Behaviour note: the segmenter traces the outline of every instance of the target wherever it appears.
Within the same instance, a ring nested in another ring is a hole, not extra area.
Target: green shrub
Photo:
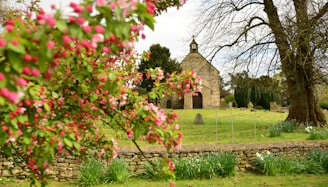
[[[145,172],[143,173],[143,177],[149,179],[151,179],[157,181],[168,181],[175,178],[175,176],[171,173],[166,171],[167,167],[168,166],[162,167],[167,164],[165,159],[162,160],[156,160],[151,163],[147,162],[144,165]]]
[[[316,150],[312,150],[314,151],[310,151],[306,158],[301,159],[299,158],[292,158],[284,156],[275,156],[269,152],[263,153],[256,153],[256,157],[255,161],[259,167],[260,171],[265,174],[270,176],[281,175],[291,175],[303,173],[314,174],[322,174],[328,171],[325,167],[328,167],[328,151]]]
[[[311,140],[324,140],[328,139],[328,131],[327,129],[323,129],[317,130],[312,128],[309,132],[309,137],[306,139]]]
[[[326,172],[324,168],[320,165],[320,163],[311,159],[310,160],[306,160],[304,163],[304,173],[313,174],[324,174]]]
[[[183,158],[174,161],[175,165],[176,166],[174,171],[177,179],[179,180],[190,179],[195,179],[197,175],[198,170],[197,169],[197,162],[195,163],[196,160],[192,158]]]
[[[272,125],[274,126],[270,126],[268,129],[268,136],[271,137],[278,137],[282,134],[281,133],[282,130],[280,125]]]
[[[92,159],[83,163],[79,166],[79,174],[78,185],[81,186],[91,186],[95,185],[100,184],[103,182],[102,180],[104,168],[103,165],[100,161],[95,159]]]
[[[259,167],[260,171],[266,175],[273,176],[277,175],[278,171],[278,167],[277,160],[275,156],[269,152],[265,153],[261,153],[263,154],[257,153],[256,153],[257,155],[255,161]]]
[[[328,151],[326,150],[319,149],[315,149],[310,151],[307,158],[310,160],[311,160],[320,164],[320,165],[325,171],[326,172],[328,173]]]
[[[12,178],[6,177],[0,177],[0,184],[4,184],[5,185],[7,183],[13,182]]]
[[[224,98],[224,99],[228,105],[230,102],[233,104],[233,107],[237,107],[237,104],[235,100],[234,94],[230,94],[225,97]]]
[[[324,100],[323,100],[319,102],[320,107],[323,109],[327,109],[328,111],[328,101]]]
[[[270,153],[271,152],[267,152],[266,153],[262,153],[262,154],[258,153],[255,161],[259,167],[260,171],[266,175],[270,176],[283,175],[290,175],[302,173],[304,169],[304,165],[302,161],[298,159],[294,159],[287,157],[280,156],[276,156]]]
[[[220,169],[219,175],[223,177],[229,176],[233,176],[235,174],[235,170],[237,163],[237,157],[234,153],[230,152],[224,152],[220,154],[219,153],[219,158],[221,166]]]
[[[289,121],[285,121],[281,123],[280,122],[280,126],[282,131],[287,133],[291,133],[295,131],[297,128],[297,126],[295,122]]]
[[[110,163],[108,165],[107,170],[104,175],[103,177],[103,181],[104,183],[115,182],[123,183],[127,181],[127,180],[131,175],[130,171],[129,171],[127,163],[122,159],[115,159]]]
[[[235,173],[235,168],[237,163],[236,159],[236,155],[231,152],[224,152],[220,153],[213,153],[205,155],[202,155],[198,158],[184,158],[176,160],[174,162],[176,166],[175,171],[176,178],[179,180],[186,179],[209,179],[215,176],[220,176],[224,177],[234,175]]]

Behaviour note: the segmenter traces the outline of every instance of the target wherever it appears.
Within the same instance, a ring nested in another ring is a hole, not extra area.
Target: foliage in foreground
[[[46,171],[52,165],[54,156],[69,155],[80,157],[85,156],[89,149],[97,150],[96,155],[106,159],[113,159],[118,155],[118,150],[115,139],[108,138],[96,126],[95,121],[99,121],[134,141],[140,139],[150,144],[161,144],[168,150],[180,148],[182,136],[176,123],[177,116],[174,112],[161,110],[153,104],[148,102],[148,98],[155,100],[167,95],[175,94],[181,97],[187,93],[200,90],[201,78],[188,69],[180,74],[172,73],[164,80],[163,72],[160,68],[147,70],[147,79],[154,80],[154,86],[149,95],[140,96],[135,89],[139,84],[143,74],[137,71],[137,62],[142,57],[134,52],[134,43],[140,37],[144,38],[144,27],[154,28],[155,21],[154,17],[171,6],[181,6],[184,2],[176,1],[141,1],[99,0],[95,1],[85,0],[80,3],[71,2],[67,8],[73,13],[66,17],[55,5],[51,6],[53,14],[48,13],[38,7],[37,1],[29,1],[33,4],[25,11],[17,11],[12,17],[8,17],[3,24],[4,31],[0,36],[0,154],[24,161],[31,174],[32,184],[40,183],[45,187],[48,175]],[[17,150],[17,154],[12,155],[12,150]]]
[[[143,167],[144,167],[145,171],[142,175],[142,177],[156,181],[167,181],[173,178],[175,179],[175,175],[170,172],[166,171],[168,170],[173,171],[175,167],[174,163],[167,159],[157,159],[150,163],[149,162],[145,163]],[[162,167],[164,166],[162,165],[166,165],[167,162],[169,165],[169,167],[167,166]],[[167,167],[169,168],[164,168]]]
[[[84,162],[79,166],[79,174],[78,185],[81,186],[91,186],[104,183],[103,182],[102,180],[104,173],[104,164],[100,162],[101,161],[95,159],[91,159],[91,160]]]
[[[328,138],[328,129],[326,128],[320,129],[314,128],[311,126],[309,126],[305,128],[305,131],[309,133],[309,138],[308,136],[307,140],[327,140]]]
[[[255,161],[257,164],[261,173],[269,176],[284,175],[292,175],[304,173],[313,174],[322,174],[327,173],[326,168],[328,164],[328,152],[321,150],[317,149],[317,150],[310,151],[309,155],[305,158],[297,158],[272,154],[271,152],[256,153],[256,157]]]
[[[223,152],[219,153],[213,153],[201,155],[195,158],[190,157],[184,158],[180,158],[173,161],[175,167],[174,172],[177,180],[194,179],[210,179],[216,176],[226,177],[231,176],[235,174],[235,168],[237,163],[236,159],[236,155],[231,152]],[[159,168],[160,161],[155,161],[156,165],[145,164],[145,168],[146,170],[144,176],[147,178],[157,181],[165,181],[167,178],[166,174],[159,172],[158,168]]]
[[[103,166],[106,166],[106,164],[96,159],[89,159],[91,160],[85,162],[80,165],[79,170],[79,174],[78,185],[81,186],[91,186],[101,184],[105,184],[115,182],[120,183],[124,183],[131,177],[131,173],[128,168],[127,163],[122,159],[115,159],[105,167]]]
[[[231,176],[235,174],[235,168],[237,163],[235,154],[231,152],[223,152],[219,153],[212,153],[201,156],[197,158],[181,158],[174,161],[176,165],[175,174],[177,179],[183,180],[188,179],[210,179],[216,176],[226,177]]]

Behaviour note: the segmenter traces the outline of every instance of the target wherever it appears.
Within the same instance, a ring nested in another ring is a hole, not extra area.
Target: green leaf
[[[109,72],[108,75],[109,80],[114,81],[116,80],[116,76],[115,73],[111,72]]]
[[[73,142],[73,146],[78,150],[79,150],[81,146],[80,145],[78,142]]]
[[[5,80],[0,81],[0,88],[2,88],[6,86],[7,80],[8,79],[3,79]]]
[[[93,102],[98,99],[98,96],[95,94],[91,94],[90,99],[91,102]]]
[[[0,106],[6,105],[5,104],[5,99],[2,97],[0,97]]]
[[[26,52],[24,46],[19,44],[18,45],[14,45],[11,43],[9,43],[8,46],[9,49],[14,52],[21,54],[25,54]]]
[[[23,123],[27,121],[28,120],[27,116],[18,115],[20,116],[17,117],[18,121],[18,122]]]
[[[10,63],[11,64],[13,69],[18,72],[21,73],[23,70],[23,66],[22,62],[21,55],[16,52],[12,51],[8,51],[8,56]]]
[[[66,138],[64,138],[64,142],[67,146],[72,147],[73,145],[73,144],[70,139]]]
[[[50,108],[48,104],[49,103],[44,103],[44,109],[48,112],[50,112]]]
[[[93,69],[91,65],[88,65],[87,68],[88,72],[92,73],[93,71]]]
[[[27,145],[31,144],[31,142],[30,138],[26,137],[24,137],[23,140],[23,142]]]
[[[59,98],[59,96],[56,92],[52,92],[52,96],[55,98]]]
[[[12,118],[14,119],[10,120],[10,122],[15,129],[18,129],[18,124],[17,126],[18,121],[17,118]]]
[[[64,31],[67,29],[67,24],[65,20],[57,20],[56,25],[59,30],[63,32]]]

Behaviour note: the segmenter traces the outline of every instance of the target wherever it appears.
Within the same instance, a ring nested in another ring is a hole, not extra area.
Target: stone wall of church
[[[220,95],[219,84],[220,86],[219,77],[219,71],[206,60],[203,56],[198,53],[191,53],[186,56],[186,57],[181,64],[182,69],[191,69],[195,71],[202,79],[202,86],[203,88],[201,93],[203,97],[203,108],[219,108],[220,106]],[[185,95],[184,108],[187,109],[191,109],[193,108],[191,95]]]

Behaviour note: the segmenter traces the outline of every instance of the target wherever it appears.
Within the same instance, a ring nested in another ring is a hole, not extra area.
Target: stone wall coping
[[[328,145],[328,141],[310,141],[302,142],[296,141],[294,142],[292,141],[290,142],[265,143],[236,144],[210,144],[188,145],[183,145],[181,149],[177,151],[173,152],[171,150],[171,153],[180,153],[201,152],[224,151],[242,151],[246,150],[255,149],[264,150],[270,148],[278,148],[280,149],[296,147],[327,147]],[[166,149],[162,146],[145,146],[141,147],[141,149],[145,154],[152,153],[166,153]],[[119,154],[134,153],[139,152],[137,148],[133,146],[128,146],[124,147],[120,147],[119,150]]]

